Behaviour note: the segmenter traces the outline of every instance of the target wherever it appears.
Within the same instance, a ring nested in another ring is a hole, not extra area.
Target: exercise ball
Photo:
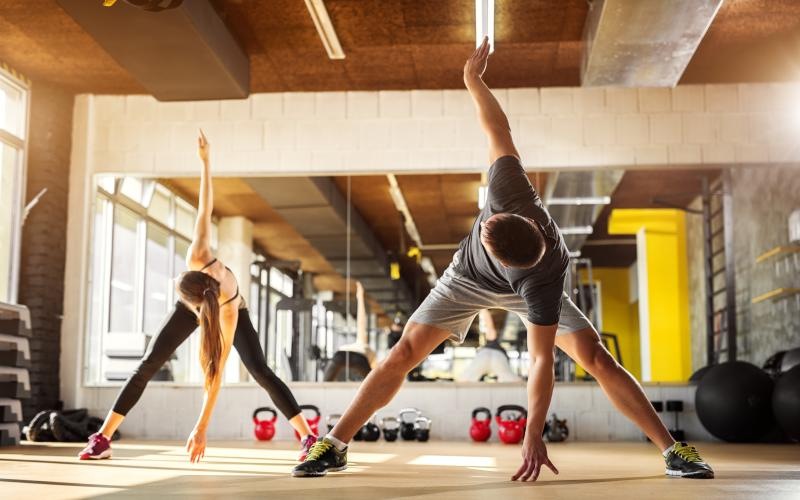
[[[769,432],[774,426],[772,411],[772,403],[773,381],[764,371],[752,364],[740,361],[732,361],[723,363],[709,368],[699,381],[695,397],[696,410],[701,423],[711,434],[720,439],[733,442],[748,442],[757,441]]]
[[[772,406],[775,418],[783,431],[791,440],[800,441],[800,365],[797,365],[780,376],[775,384],[772,400]]]
[[[715,365],[708,365],[703,367],[702,367],[692,374],[689,379],[689,382],[695,383],[699,382],[709,369]]]

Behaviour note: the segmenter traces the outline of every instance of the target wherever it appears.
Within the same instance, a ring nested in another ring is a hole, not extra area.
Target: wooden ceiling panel
[[[0,5],[0,60],[31,79],[40,79],[57,83],[74,92],[90,91],[98,93],[144,93],[144,88],[137,82],[113,59],[53,0],[40,0],[35,2],[20,0],[4,0]]]
[[[796,0],[725,0],[718,13],[681,78],[681,83],[767,82],[772,81],[795,81],[800,79],[800,66],[796,63],[800,58],[800,3]]]
[[[524,2],[519,1],[503,2],[495,2],[495,36],[499,44],[503,41],[532,44],[565,41],[580,41],[582,37],[584,21],[588,11],[587,2],[582,0],[568,0],[556,2],[541,0]],[[475,7],[472,1],[470,7]]]
[[[347,58],[335,61],[328,58],[304,3],[298,0],[210,0],[251,59],[251,92],[439,88],[462,88],[461,67],[474,46],[474,2],[470,0],[403,1],[369,0],[326,0],[327,7]],[[76,92],[107,93],[144,93],[144,89],[59,7],[56,0],[3,0],[0,11],[0,59],[34,80],[56,81]],[[726,0],[682,78],[683,83],[797,80],[800,76],[800,3],[795,0]],[[586,0],[506,0],[496,3],[496,50],[487,74],[487,83],[496,87],[578,86],[583,27],[587,11]]]

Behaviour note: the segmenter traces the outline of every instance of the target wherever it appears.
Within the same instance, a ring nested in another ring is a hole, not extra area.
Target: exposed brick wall
[[[30,342],[32,363],[31,374],[32,397],[24,403],[25,419],[29,418],[39,410],[57,406],[59,401],[59,367],[61,320],[64,290],[69,165],[70,161],[73,102],[74,95],[50,83],[33,82],[31,97],[26,196],[28,201],[43,188],[47,188],[47,192],[31,212],[24,225],[21,252],[21,263],[19,301],[29,307],[32,319],[33,337]]]

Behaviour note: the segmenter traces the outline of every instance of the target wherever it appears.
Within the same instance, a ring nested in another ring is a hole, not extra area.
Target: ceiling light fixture
[[[481,182],[478,188],[478,207],[481,211],[485,206],[487,201],[488,195],[488,190],[487,173],[484,171],[481,175]]]
[[[480,185],[478,189],[478,207],[481,211],[485,207],[488,195],[488,186],[484,185]]]
[[[344,59],[345,55],[341,46],[325,5],[324,0],[304,0],[318,33],[330,59]]]
[[[476,26],[476,47],[480,45],[485,37],[489,38],[490,53],[494,53],[494,0],[475,0]]]
[[[594,232],[592,226],[572,226],[568,227],[564,227],[560,228],[561,235],[590,235]]]
[[[561,197],[551,198],[547,201],[547,205],[606,205],[610,204],[611,200],[610,196],[597,196],[595,197]]]

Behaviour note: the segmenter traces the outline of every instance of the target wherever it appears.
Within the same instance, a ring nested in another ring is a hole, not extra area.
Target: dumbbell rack
[[[30,354],[29,339],[32,335],[30,315],[26,306],[8,304],[0,302],[0,446],[13,446],[19,444],[20,438],[20,431],[23,417],[21,400],[30,397],[31,390],[29,372],[31,359]]]

